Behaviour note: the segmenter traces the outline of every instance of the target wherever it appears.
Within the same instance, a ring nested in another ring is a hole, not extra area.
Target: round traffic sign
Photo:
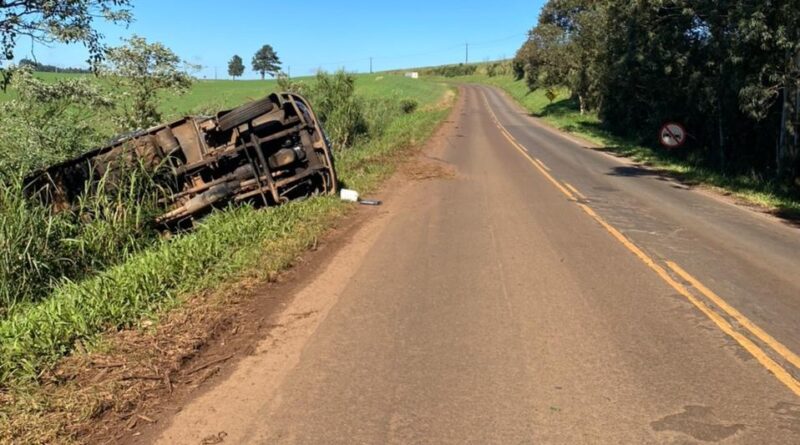
[[[667,148],[677,148],[681,146],[685,143],[686,135],[686,131],[682,125],[672,122],[668,122],[662,126],[659,132],[659,140],[662,145]]]

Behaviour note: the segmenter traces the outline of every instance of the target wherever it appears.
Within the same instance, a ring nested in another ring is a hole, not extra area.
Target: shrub
[[[408,114],[412,113],[416,110],[418,106],[418,102],[416,100],[410,99],[402,99],[400,102],[400,107],[403,113]]]
[[[448,65],[431,68],[424,71],[425,74],[432,75],[436,75],[446,77],[466,76],[475,74],[478,67],[476,64],[459,64],[455,65]]]
[[[335,147],[345,148],[355,144],[359,137],[367,134],[369,129],[364,110],[365,106],[364,101],[355,95],[355,78],[341,70],[332,75],[324,72],[319,72],[314,83],[309,86],[307,94],[317,114],[324,124],[327,135]]]
[[[109,138],[110,133],[99,129],[96,121],[88,116],[96,116],[99,111],[112,109],[113,103],[96,85],[86,78],[70,78],[48,83],[34,77],[29,69],[15,69],[12,78],[12,87],[20,97],[0,104],[0,180],[11,180],[30,171],[65,159],[83,152]]]

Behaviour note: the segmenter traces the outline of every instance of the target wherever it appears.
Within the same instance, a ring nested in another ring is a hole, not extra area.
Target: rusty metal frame
[[[55,164],[26,178],[26,191],[60,209],[76,203],[70,201],[91,188],[91,183],[116,160],[143,159],[168,165],[170,184],[164,184],[172,192],[161,201],[166,205],[165,213],[155,219],[157,223],[170,226],[201,216],[220,203],[250,201],[256,197],[262,206],[282,204],[293,196],[297,197],[319,191],[332,194],[338,190],[332,150],[321,124],[309,102],[298,94],[286,92],[272,95],[258,101],[211,116],[188,117],[122,137],[107,145],[67,161]],[[225,130],[218,126],[223,116],[228,116]],[[85,181],[81,188],[75,185],[82,177]]]

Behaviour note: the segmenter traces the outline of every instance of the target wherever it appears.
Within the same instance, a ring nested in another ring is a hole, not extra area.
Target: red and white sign
[[[659,139],[661,144],[668,149],[680,147],[684,145],[687,134],[685,128],[680,124],[672,122],[668,122],[662,126],[659,132]]]

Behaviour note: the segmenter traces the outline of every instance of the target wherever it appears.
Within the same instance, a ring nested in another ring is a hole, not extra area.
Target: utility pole
[[[468,64],[469,62],[469,44],[467,43],[465,43],[465,64]]]
[[[371,57],[369,58],[370,62],[370,69],[369,71],[371,75],[373,72],[373,57]]]
[[[291,66],[289,66],[291,65],[287,66],[287,77],[290,78],[291,78]]]
[[[215,65],[214,70],[214,80],[217,80],[217,68]]]

